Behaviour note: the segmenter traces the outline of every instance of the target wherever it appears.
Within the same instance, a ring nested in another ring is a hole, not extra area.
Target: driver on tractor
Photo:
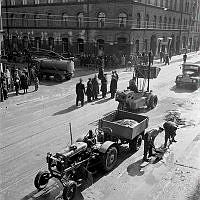
[[[129,90],[136,92],[134,93],[138,93],[139,92],[136,84],[136,78],[133,74],[133,78],[129,81],[129,86],[126,88],[131,89]]]
[[[85,142],[89,145],[87,146],[92,147],[95,143],[96,145],[96,142],[95,135],[94,135],[92,130],[89,130],[87,138],[86,136],[85,139],[86,141]]]

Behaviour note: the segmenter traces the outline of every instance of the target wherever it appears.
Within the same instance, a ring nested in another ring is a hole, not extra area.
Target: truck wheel
[[[57,82],[61,82],[62,80],[62,76],[58,74],[55,74],[54,76],[54,80]]]
[[[35,187],[39,190],[40,190],[44,189],[47,185],[50,178],[50,173],[47,171],[39,171],[35,178],[34,183]]]
[[[124,103],[119,103],[118,106],[117,110],[118,109],[119,110],[123,110],[124,105],[122,104]]]
[[[107,172],[111,171],[114,167],[117,161],[118,153],[118,151],[116,147],[115,146],[111,146],[106,152],[104,155],[103,162],[103,167],[106,172]]]
[[[129,147],[130,151],[135,152],[139,150],[142,143],[142,135],[141,134],[139,135],[135,138],[133,140],[129,141]]]
[[[155,108],[157,105],[158,99],[156,95],[151,95],[153,96],[150,96],[149,102],[147,107],[151,109]]]
[[[72,181],[68,181],[65,186],[63,190],[63,199],[66,200],[71,200],[75,197],[77,189],[77,186],[76,182]]]

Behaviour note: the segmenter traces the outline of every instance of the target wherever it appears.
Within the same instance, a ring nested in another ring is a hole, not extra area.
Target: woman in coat
[[[97,99],[99,92],[99,85],[96,73],[93,79],[92,79],[93,93],[93,100],[97,100]]]
[[[93,96],[93,87],[91,78],[89,78],[87,84],[87,91],[86,89],[87,101],[90,102],[91,102],[91,100]]]
[[[22,73],[21,78],[20,76],[21,87],[24,91],[24,94],[27,93],[28,85],[28,78],[25,73]]]
[[[107,93],[107,76],[105,73],[101,80],[101,88],[102,94],[102,98],[105,98]]]
[[[113,99],[117,90],[117,78],[114,73],[113,71],[111,78],[110,87],[111,98]]]

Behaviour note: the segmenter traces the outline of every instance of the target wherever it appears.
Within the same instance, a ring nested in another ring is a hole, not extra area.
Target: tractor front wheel
[[[50,173],[47,171],[39,171],[35,178],[34,183],[35,187],[39,190],[40,190],[44,189],[47,185],[50,178]]]
[[[142,143],[142,135],[141,134],[139,135],[135,138],[133,140],[129,141],[129,148],[131,152],[135,152],[139,150]]]
[[[104,155],[103,162],[103,167],[106,172],[108,172],[112,170],[115,166],[117,161],[118,153],[118,151],[116,147],[115,146],[111,146],[106,152]]]
[[[66,200],[71,200],[75,197],[77,189],[77,185],[75,181],[68,181],[65,185],[64,189],[63,190],[63,199]]]

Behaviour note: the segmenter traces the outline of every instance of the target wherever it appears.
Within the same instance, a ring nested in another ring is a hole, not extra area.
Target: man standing
[[[168,140],[169,138],[170,143],[174,142],[178,142],[173,138],[176,136],[176,131],[178,128],[176,124],[177,123],[175,123],[171,121],[168,121],[164,123],[163,126],[163,127],[165,131],[165,140],[164,147],[166,148]]]
[[[101,80],[101,88],[102,94],[102,98],[105,98],[107,93],[107,74],[104,74],[104,75]]]
[[[186,63],[187,58],[187,54],[185,53],[183,56],[183,62]]]
[[[144,136],[144,154],[143,161],[149,162],[147,161],[149,161],[147,157],[147,154],[149,154],[148,157],[154,156],[156,154],[153,154],[153,148],[155,149],[154,143],[155,139],[159,133],[161,133],[164,129],[161,127],[157,128],[159,129],[153,129],[147,132]]]
[[[113,99],[117,90],[117,82],[118,80],[116,76],[115,77],[115,73],[113,70],[112,73],[110,85],[110,89],[111,97]]]
[[[93,100],[97,100],[97,99],[99,92],[99,84],[97,79],[97,75],[95,74],[94,78],[92,79],[93,93]]]
[[[87,102],[91,102],[91,100],[93,96],[93,87],[91,78],[89,78],[87,84],[87,88],[86,92],[87,98]]]
[[[83,83],[82,84],[82,80],[80,77],[79,81],[80,82],[76,84],[76,96],[77,94],[76,101],[76,106],[78,106],[78,102],[81,101],[81,106],[85,105],[84,104],[84,101],[85,87]]]
[[[129,88],[130,90],[136,92],[134,93],[138,93],[138,89],[136,85],[136,77],[135,79],[134,75],[133,73],[133,77],[129,82],[128,90]]]

